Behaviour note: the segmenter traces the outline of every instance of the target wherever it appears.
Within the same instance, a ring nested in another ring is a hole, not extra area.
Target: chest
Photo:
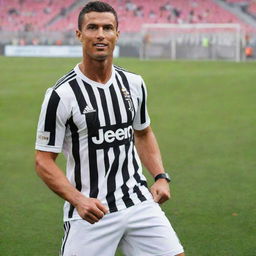
[[[125,128],[126,128],[132,125],[139,104],[137,95],[133,92],[123,86],[116,84],[112,84],[106,88],[94,87],[89,85],[85,85],[85,89],[76,97],[76,101],[73,105],[72,113],[73,119],[79,131],[85,132],[90,136],[95,136],[101,131],[108,132],[110,129],[110,134],[117,133],[117,136],[125,136]]]

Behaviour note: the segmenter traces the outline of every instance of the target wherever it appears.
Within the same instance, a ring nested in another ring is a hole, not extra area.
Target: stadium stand
[[[50,0],[46,1],[40,0],[2,0],[0,3],[1,10],[0,15],[0,22],[1,30],[12,31],[25,31],[44,30],[48,22],[52,19],[57,16],[65,16],[67,9],[66,7],[71,5],[75,0],[66,0],[64,6],[63,2],[59,1]]]
[[[246,13],[250,15],[255,18],[256,21],[256,1],[254,0],[223,0],[230,5],[236,6],[240,8]]]
[[[104,0],[113,6],[118,12],[121,35],[119,41],[119,45],[125,45],[127,50],[130,47],[136,48],[134,55],[138,56],[138,49],[143,40],[143,36],[140,32],[143,24],[167,23],[172,24],[189,24],[208,23],[212,24],[221,23],[240,24],[246,33],[245,40],[249,46],[256,45],[256,0],[153,0]],[[74,36],[74,32],[77,26],[77,17],[80,10],[89,0],[67,0],[63,1],[51,0],[0,0],[0,54],[5,45],[80,45]],[[237,12],[231,11],[235,9],[239,10],[249,17],[254,20],[254,24],[249,22]]]
[[[255,1],[251,3],[250,3],[248,7],[248,11],[256,17],[256,2]]]
[[[243,4],[248,2],[249,1],[241,0],[226,0],[227,3],[234,3],[237,4],[235,3]]]
[[[173,23],[177,24],[182,23],[240,23],[248,30],[248,26],[235,15],[222,8],[212,0],[157,0],[105,0],[115,7],[118,12],[120,19],[120,27],[123,32],[140,32],[141,24],[146,23]],[[64,4],[62,1],[46,0],[48,1],[38,0],[3,0],[0,2],[1,6],[0,21],[1,30],[10,31],[61,31],[74,30],[76,26],[76,20],[77,14],[81,8],[81,4],[71,10],[70,6],[75,5],[80,1],[66,0]],[[256,14],[256,2],[251,2],[247,9]],[[230,3],[243,3],[245,0],[225,0]]]

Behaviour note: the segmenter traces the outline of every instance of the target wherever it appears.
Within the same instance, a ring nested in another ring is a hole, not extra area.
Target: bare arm
[[[161,156],[160,150],[156,139],[151,127],[147,127],[147,128],[141,131],[135,130],[135,145],[142,163],[154,178],[157,174],[164,173],[164,169],[162,161]],[[168,182],[164,179],[158,179],[152,186],[150,190],[152,194],[155,201],[159,203],[163,203],[170,198],[170,191]]]
[[[71,203],[77,210],[80,216],[84,219],[92,224],[100,220],[108,211],[106,207],[98,200],[94,198],[87,198],[74,187],[72,185],[55,162],[58,154],[50,152],[36,151],[36,169],[37,173],[46,184],[49,188],[61,197]]]

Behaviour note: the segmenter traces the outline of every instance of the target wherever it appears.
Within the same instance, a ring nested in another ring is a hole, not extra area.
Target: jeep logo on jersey
[[[98,134],[98,136],[92,137],[92,142],[97,145],[105,144],[109,144],[113,143],[121,145],[122,143],[123,145],[125,141],[131,141],[133,137],[133,129],[131,125],[130,126],[122,128],[117,128],[113,127],[113,129],[109,129],[107,130],[103,128],[99,129]]]

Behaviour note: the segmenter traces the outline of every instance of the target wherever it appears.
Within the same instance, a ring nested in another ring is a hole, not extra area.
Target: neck
[[[96,60],[93,60],[87,61],[87,58],[84,58],[82,62],[79,66],[80,69],[83,74],[90,79],[96,82],[104,84],[108,82],[111,77],[112,73],[112,59],[108,59],[100,61]]]

